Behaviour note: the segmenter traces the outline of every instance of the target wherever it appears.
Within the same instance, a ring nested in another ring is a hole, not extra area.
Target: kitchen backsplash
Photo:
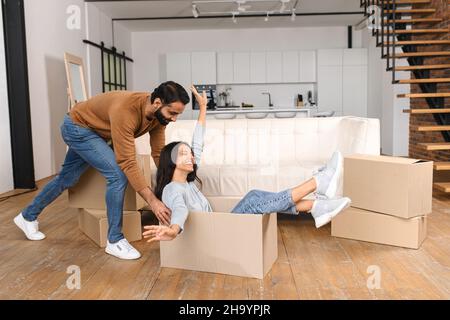
[[[217,95],[222,92],[224,92],[226,88],[231,88],[231,100],[233,101],[233,105],[241,106],[241,103],[251,104],[257,107],[269,107],[269,96],[261,93],[268,92],[271,94],[272,103],[275,108],[296,107],[296,98],[298,94],[302,94],[304,103],[306,104],[308,90],[313,92],[314,101],[317,101],[316,96],[316,88],[315,84],[309,83],[307,84],[243,84],[221,85],[217,85]]]

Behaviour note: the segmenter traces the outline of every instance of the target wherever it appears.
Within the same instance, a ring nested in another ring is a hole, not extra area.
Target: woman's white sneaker
[[[43,233],[39,231],[38,222],[37,220],[30,222],[24,219],[22,213],[21,213],[14,218],[14,222],[24,233],[28,240],[37,241],[42,240],[46,237]]]
[[[122,239],[122,240],[112,244],[108,241],[107,240],[107,245],[105,249],[105,252],[118,258],[126,260],[133,260],[138,259],[142,256],[141,255],[126,239]]]
[[[336,199],[330,199],[326,200],[318,199],[314,202],[311,213],[315,221],[316,228],[319,228],[327,224],[336,216],[345,209],[351,205],[351,199],[347,197]]]
[[[316,194],[323,195],[328,198],[331,199],[335,197],[338,188],[339,180],[342,174],[343,164],[343,156],[339,151],[335,151],[332,157],[325,167],[323,167],[313,174],[313,176],[316,181],[317,188],[316,189]]]

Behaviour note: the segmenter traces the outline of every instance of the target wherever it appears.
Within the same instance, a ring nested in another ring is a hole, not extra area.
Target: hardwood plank
[[[450,198],[443,194],[433,199],[433,211],[428,217],[428,237],[419,250],[407,249],[331,237],[329,225],[316,230],[312,219],[307,216],[279,219],[278,230],[279,258],[267,276],[262,280],[191,271],[159,268],[159,244],[149,245],[143,241],[133,243],[143,255],[141,259],[134,261],[122,261],[108,255],[78,230],[76,211],[67,207],[67,195],[64,194],[48,207],[40,218],[40,227],[47,236],[45,240],[38,242],[27,241],[12,222],[13,217],[31,201],[36,192],[9,199],[0,203],[0,256],[2,260],[0,267],[0,299],[286,299],[450,299]],[[69,290],[66,286],[67,275],[66,270],[69,265],[78,265],[81,270],[81,290]],[[379,266],[381,271],[381,289],[367,289],[367,268],[371,265]],[[435,149],[438,145],[426,145]]]

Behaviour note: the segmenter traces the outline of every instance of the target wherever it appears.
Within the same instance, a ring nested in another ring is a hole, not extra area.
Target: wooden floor
[[[40,218],[40,227],[48,237],[42,242],[26,241],[23,235],[12,222],[13,217],[35,196],[35,192],[0,201],[0,299],[450,299],[450,196],[438,195],[433,199],[433,212],[429,218],[428,237],[419,250],[413,250],[330,237],[330,225],[317,230],[309,218],[279,218],[279,259],[264,280],[249,279],[232,276],[159,268],[159,245],[142,242],[133,243],[144,256],[136,261],[122,261],[106,254],[78,230],[76,211],[67,207],[67,194],[63,195],[44,211]],[[69,275],[65,272],[70,265],[79,266],[81,271],[81,290],[69,290],[65,284]],[[367,269],[371,265],[380,266],[382,288],[369,290],[366,285],[368,276]]]

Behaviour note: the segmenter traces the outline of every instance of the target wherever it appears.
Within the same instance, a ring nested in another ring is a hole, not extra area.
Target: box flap
[[[380,156],[374,155],[357,154],[353,154],[345,157],[347,159],[354,159],[372,161],[391,163],[402,164],[413,164],[423,162],[427,162],[427,161],[419,159],[408,158],[404,157]]]

